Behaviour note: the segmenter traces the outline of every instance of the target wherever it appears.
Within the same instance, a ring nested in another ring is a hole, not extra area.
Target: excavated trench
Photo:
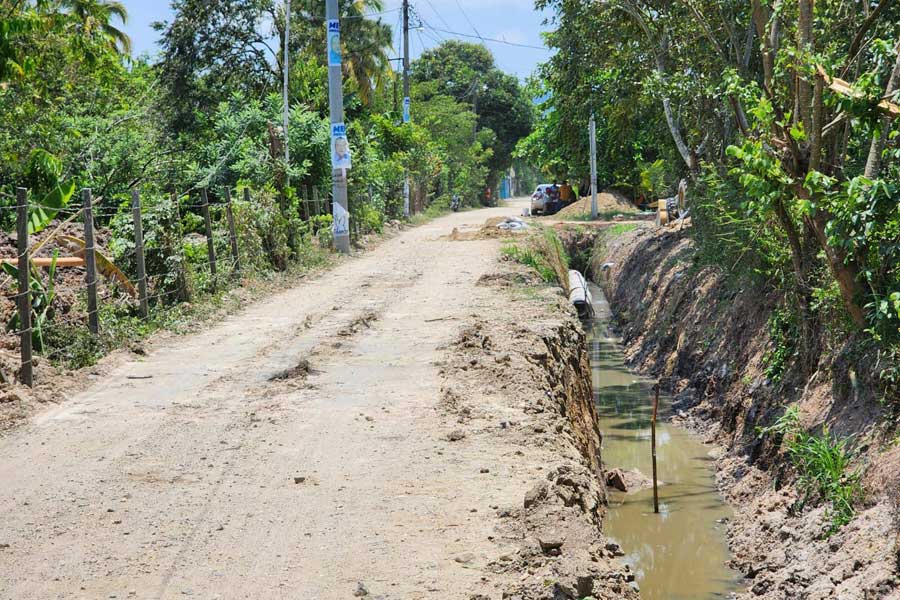
[[[622,559],[635,574],[637,584],[644,600],[704,600],[727,597],[742,590],[742,574],[727,567],[731,557],[726,539],[726,527],[733,513],[717,491],[715,476],[715,461],[710,449],[689,432],[670,424],[671,398],[661,397],[660,420],[657,427],[660,514],[654,514],[652,485],[648,476],[652,473],[650,417],[652,410],[652,382],[626,367],[620,341],[612,331],[612,313],[602,289],[591,283],[595,316],[587,324],[593,394],[602,433],[602,456],[606,471],[620,470],[631,489],[627,492],[609,489],[609,512],[604,524],[604,533],[617,543],[625,554]],[[596,235],[563,235],[563,241],[571,258],[571,267],[588,273],[591,250],[596,242]]]
[[[603,290],[593,288],[598,316],[587,328],[591,351],[595,408],[603,435],[602,457],[608,483],[619,484],[622,478],[635,494],[607,493],[609,508],[603,524],[604,534],[620,544],[645,598],[763,598],[767,600],[792,600],[796,598],[898,599],[898,477],[900,458],[895,425],[880,399],[875,359],[844,350],[823,357],[812,378],[795,371],[786,382],[772,383],[765,375],[765,355],[770,344],[768,324],[775,299],[735,288],[713,267],[697,269],[691,236],[665,230],[640,228],[600,238],[579,228],[559,231],[573,266],[603,280]],[[855,519],[836,533],[829,534],[829,499],[808,496],[779,441],[757,435],[757,428],[772,424],[787,404],[797,406],[809,431],[820,431],[827,425],[835,439],[851,440],[858,453],[851,470],[861,474],[865,501],[857,500]],[[652,382],[636,373],[658,376],[675,398],[663,398],[663,422],[659,428],[662,516],[652,515],[652,495],[631,468],[651,474],[648,425]],[[615,308],[615,335],[611,331],[610,308],[603,291]],[[701,433],[706,446],[681,427]]]
[[[724,597],[741,589],[741,575],[725,566],[730,557],[725,537],[725,524],[732,514],[718,493],[710,450],[689,433],[668,423],[670,401],[662,397],[660,422],[657,427],[660,515],[654,514],[652,486],[640,485],[626,493],[609,490],[609,515],[605,523],[605,531],[625,552],[624,561],[633,569],[644,600],[704,600]],[[635,374],[626,367],[618,339],[610,332],[611,312],[602,290],[592,285],[595,315],[590,325],[589,339],[594,396],[603,435],[602,453],[607,471],[617,468],[628,473],[629,482],[641,481],[640,474],[652,474],[650,418],[652,410],[652,382]]]

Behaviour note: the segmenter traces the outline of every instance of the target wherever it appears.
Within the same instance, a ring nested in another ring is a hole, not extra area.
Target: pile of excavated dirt
[[[598,194],[598,211],[601,213],[617,212],[625,214],[639,212],[635,205],[623,195],[617,192],[608,191]],[[563,209],[556,216],[560,218],[570,218],[581,217],[591,214],[592,204],[592,197],[584,197]]]
[[[461,439],[475,432],[497,435],[514,454],[534,456],[535,451],[548,458],[545,466],[535,472],[518,507],[495,507],[501,522],[489,539],[501,547],[511,548],[486,565],[487,580],[496,582],[498,597],[525,600],[552,599],[637,599],[633,573],[616,559],[622,551],[601,534],[606,502],[600,451],[601,438],[592,396],[586,338],[574,312],[560,290],[544,287],[534,273],[505,262],[498,273],[483,276],[478,285],[500,288],[497,293],[511,293],[509,309],[502,318],[476,318],[462,329],[457,340],[448,349],[442,408],[460,427],[452,434]],[[539,291],[535,294],[523,294],[527,289]],[[496,597],[475,595],[477,599]]]
[[[455,227],[449,235],[442,238],[451,241],[468,241],[492,239],[501,239],[513,237],[522,232],[499,228],[500,225],[509,220],[509,217],[493,217],[486,220],[484,224],[477,229]]]
[[[620,327],[630,365],[661,380],[675,396],[675,407],[680,422],[721,446],[718,481],[723,494],[736,507],[735,517],[729,525],[729,541],[734,555],[733,564],[749,578],[748,590],[739,597],[772,600],[819,599],[867,600],[900,598],[898,567],[900,560],[900,451],[897,446],[897,429],[879,400],[872,357],[850,357],[839,349],[823,355],[815,375],[809,379],[790,373],[780,386],[766,379],[763,359],[768,347],[768,319],[778,297],[727,285],[715,268],[696,269],[693,244],[686,234],[647,226],[606,243],[606,258],[597,264],[613,263],[606,274],[594,273],[598,281],[606,277],[606,290]],[[797,475],[780,445],[758,433],[758,428],[769,425],[792,403],[800,408],[804,426],[817,432],[828,425],[833,435],[849,440],[858,453],[852,467],[862,472],[865,497],[853,522],[829,536],[829,508],[816,498],[806,498],[796,485]]]

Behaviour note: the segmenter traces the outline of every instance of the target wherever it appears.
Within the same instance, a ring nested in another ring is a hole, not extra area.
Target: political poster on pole
[[[410,111],[411,109],[411,100],[409,97],[405,97],[403,103],[403,123],[409,123],[411,119]]]
[[[331,127],[332,168],[336,170],[346,170],[352,168],[352,162],[350,145],[347,136],[346,127],[344,123],[334,123]]]
[[[342,66],[342,55],[340,38],[341,28],[339,20],[329,20],[327,24],[327,28],[328,62],[329,66]]]

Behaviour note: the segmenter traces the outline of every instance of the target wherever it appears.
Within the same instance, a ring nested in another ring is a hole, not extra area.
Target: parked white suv
[[[549,199],[549,190],[552,186],[552,184],[539,184],[537,187],[531,198],[531,214],[544,214],[546,207],[546,203]]]

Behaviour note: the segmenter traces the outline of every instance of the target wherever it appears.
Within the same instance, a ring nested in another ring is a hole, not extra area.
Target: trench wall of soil
[[[520,600],[594,598],[598,600],[633,599],[640,597],[632,584],[635,576],[617,558],[622,555],[617,545],[608,541],[602,532],[606,500],[601,458],[601,435],[593,399],[587,337],[572,307],[561,290],[546,286],[532,271],[505,261],[499,265],[498,272],[483,278],[478,285],[493,287],[510,298],[506,313],[474,318],[462,328],[456,341],[448,348],[442,408],[465,429],[501,437],[515,454],[544,456],[544,467],[530,475],[519,507],[499,510],[501,521],[495,533],[498,542],[517,540],[518,552],[505,554],[486,567],[503,584],[503,597]]]
[[[760,289],[737,288],[715,268],[698,266],[690,234],[647,226],[602,242],[593,264],[595,281],[602,282],[611,304],[630,366],[657,379],[675,395],[677,420],[702,434],[716,449],[719,485],[725,497],[736,506],[736,516],[729,526],[729,541],[734,555],[733,564],[749,578],[748,591],[741,598],[794,599],[900,599],[898,579],[900,510],[900,449],[886,409],[879,401],[872,358],[843,351],[823,354],[815,374],[807,378],[792,370],[782,382],[774,383],[765,376],[764,357],[769,346],[768,321],[779,298]],[[797,474],[777,440],[758,434],[758,427],[770,425],[791,403],[799,407],[805,428],[819,433],[827,426],[833,435],[850,439],[858,454],[852,467],[862,472],[866,499],[859,503],[857,517],[834,535],[828,535],[828,507],[814,499],[804,503],[796,484]]]

